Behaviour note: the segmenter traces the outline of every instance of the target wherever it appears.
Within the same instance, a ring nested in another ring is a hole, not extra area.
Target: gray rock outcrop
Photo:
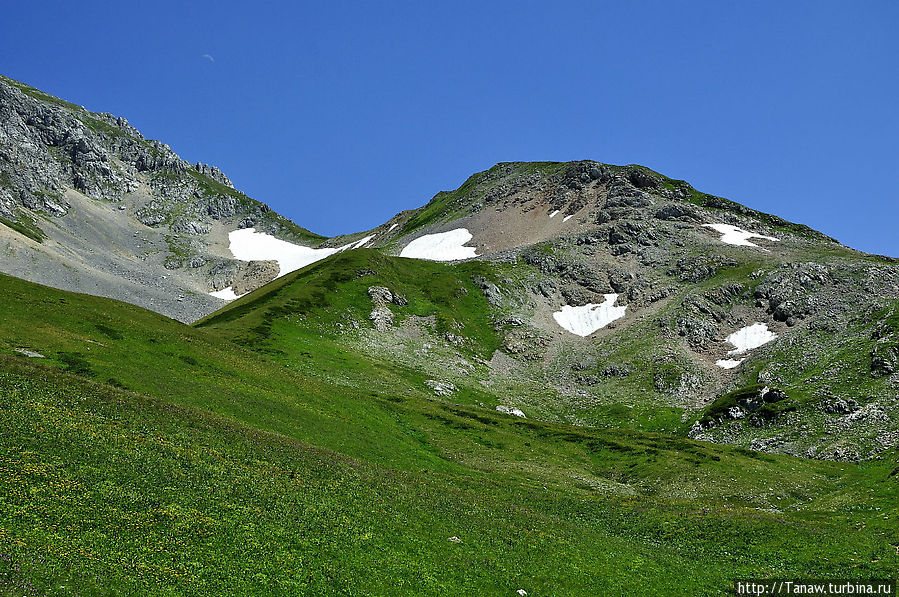
[[[280,270],[277,261],[250,261],[234,276],[231,284],[233,292],[239,296],[257,289],[270,282],[278,276]]]

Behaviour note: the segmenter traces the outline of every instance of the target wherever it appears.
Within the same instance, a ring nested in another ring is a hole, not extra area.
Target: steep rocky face
[[[73,189],[89,196],[120,202],[126,194],[137,189],[143,181],[138,173],[184,175],[188,168],[169,147],[157,141],[148,141],[123,118],[117,118],[109,114],[94,114],[8,79],[0,79],[0,166],[5,174],[3,211],[9,216],[17,205],[62,215],[70,208],[63,196],[66,190]]]
[[[61,288],[97,293],[139,304],[185,321],[196,319],[223,304],[206,293],[226,287],[247,264],[234,260],[228,248],[227,231],[250,226],[291,242],[314,245],[324,241],[236,190],[226,175],[212,165],[187,163],[162,142],[146,139],[123,118],[89,111],[12,80],[0,77],[0,224],[0,236],[8,249],[0,265],[4,272]],[[258,277],[259,271],[247,273],[244,278]]]

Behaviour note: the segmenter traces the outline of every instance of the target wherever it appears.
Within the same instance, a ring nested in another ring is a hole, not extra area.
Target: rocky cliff
[[[95,113],[15,81],[0,76],[0,224],[0,234],[6,250],[0,266],[5,272],[60,288],[89,292],[126,300],[183,320],[193,320],[222,304],[206,293],[228,286],[245,265],[233,259],[228,249],[227,231],[251,226],[292,242],[313,246],[324,240],[284,218],[234,188],[228,177],[212,165],[186,163],[164,143],[146,138],[123,118],[106,113]]]

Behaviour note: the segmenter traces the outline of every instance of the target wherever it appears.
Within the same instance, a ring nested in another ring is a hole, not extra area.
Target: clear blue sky
[[[8,2],[0,29],[0,72],[92,109],[124,115],[147,136],[168,142],[184,159],[217,164],[247,193],[314,231],[329,235],[371,228],[401,210],[421,206],[438,190],[455,188],[469,175],[501,161],[594,159],[611,163],[640,163],[712,193],[815,227],[858,249],[899,256],[896,228],[899,216],[899,1],[847,1],[437,2],[120,2]]]

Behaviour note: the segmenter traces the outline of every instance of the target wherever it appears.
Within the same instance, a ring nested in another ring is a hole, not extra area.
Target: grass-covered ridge
[[[401,321],[408,316],[434,317],[438,334],[455,333],[469,340],[473,350],[488,358],[499,345],[487,301],[473,280],[479,276],[496,276],[489,263],[469,262],[449,266],[432,262],[391,257],[370,249],[359,249],[341,253],[292,273],[232,303],[195,324],[200,327],[219,330],[242,343],[255,343],[264,341],[272,336],[274,326],[291,318],[300,317],[311,320],[317,328],[327,328],[350,317],[366,322],[373,305],[366,289],[373,286],[385,286],[405,299],[409,304],[391,307]]]
[[[691,441],[670,435],[573,427],[505,416],[483,408],[377,387],[362,391],[291,371],[277,354],[257,354],[221,337],[225,323],[251,326],[257,313],[240,307],[267,295],[271,300],[302,299],[299,281],[325,289],[331,271],[325,262],[281,280],[275,297],[270,286],[234,305],[231,321],[216,317],[196,329],[119,302],[62,292],[0,275],[0,397],[7,431],[0,435],[0,536],[6,546],[1,571],[50,591],[59,584],[99,594],[510,594],[522,587],[530,594],[712,594],[727,591],[734,576],[807,576],[871,578],[890,575],[897,567],[899,477],[887,460],[858,465],[804,460]],[[364,266],[406,294],[411,309],[440,309],[441,296],[467,284],[457,269],[454,281],[433,277],[435,290],[417,297],[401,286],[407,260],[381,261],[375,253],[360,251],[343,257]],[[325,296],[309,308],[354,308],[349,299]],[[275,320],[264,342],[288,338]],[[359,355],[343,352],[344,368],[358,367]],[[46,359],[30,359],[15,351],[20,348],[42,353]],[[349,284],[368,285],[365,271]]]

